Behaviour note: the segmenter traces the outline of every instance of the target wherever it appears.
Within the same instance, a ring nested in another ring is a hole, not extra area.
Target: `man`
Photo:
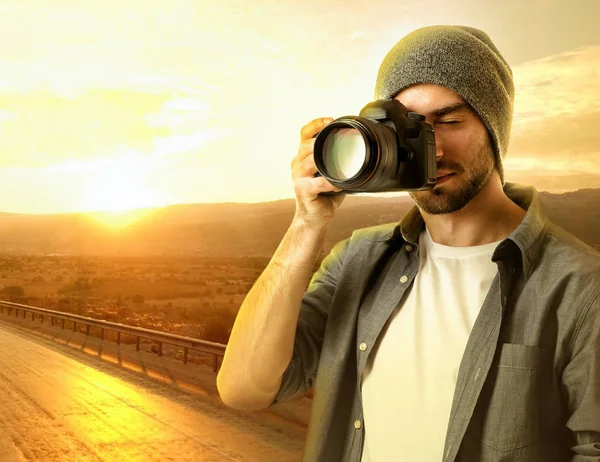
[[[319,196],[319,192],[338,191],[321,177],[314,177],[313,138],[329,120],[317,119],[302,129],[300,149],[292,164],[297,206],[294,220],[266,269],[249,293],[238,314],[217,381],[223,402],[238,409],[258,410],[303,395],[314,386],[315,392],[304,460],[309,461],[578,461],[600,461],[600,254],[549,222],[536,189],[504,183],[502,163],[509,142],[514,88],[511,70],[487,35],[473,27],[437,26],[420,29],[403,38],[384,59],[377,77],[376,99],[395,97],[410,111],[422,113],[435,130],[438,176],[434,189],[410,193],[417,205],[399,223],[355,231],[352,237],[336,245],[307,285],[330,221],[344,196]]]

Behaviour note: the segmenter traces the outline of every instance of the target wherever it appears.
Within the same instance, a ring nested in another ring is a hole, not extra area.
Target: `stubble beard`
[[[454,213],[465,207],[489,182],[492,176],[494,165],[494,158],[490,145],[485,143],[479,150],[475,158],[473,165],[468,168],[469,177],[462,181],[462,183],[451,188],[444,185],[438,186],[431,190],[415,192],[410,192],[409,195],[415,202],[419,209],[430,215],[437,215]],[[446,163],[442,162],[438,165],[438,169],[450,170],[454,172],[458,175],[464,176],[466,170],[462,165],[454,163]]]

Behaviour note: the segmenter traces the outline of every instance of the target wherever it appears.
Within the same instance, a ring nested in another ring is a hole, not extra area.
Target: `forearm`
[[[247,295],[240,309],[233,327],[217,382],[219,391],[224,402],[233,407],[252,409],[264,408],[270,404],[279,390],[282,376],[292,357],[296,330],[301,302],[313,272],[314,266],[321,253],[327,226],[311,227],[295,218],[270,262]]]

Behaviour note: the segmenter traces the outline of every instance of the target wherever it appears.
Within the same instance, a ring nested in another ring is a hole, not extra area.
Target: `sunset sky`
[[[500,3],[477,0],[435,1],[359,0],[186,0],[162,1],[98,0],[0,1],[0,212],[45,213],[133,208],[195,202],[255,202],[294,197],[289,166],[297,148],[300,127],[315,117],[355,114],[372,99],[375,77],[382,58],[403,35],[421,26],[433,24],[462,24],[481,28],[488,33],[513,67],[517,92],[512,138],[505,166],[507,181],[533,184],[540,190],[558,192],[600,186],[600,37],[597,20],[600,16],[600,0],[506,0]]]

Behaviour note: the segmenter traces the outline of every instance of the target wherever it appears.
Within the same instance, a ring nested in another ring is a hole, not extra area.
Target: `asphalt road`
[[[213,398],[188,394],[146,376],[140,376],[115,365],[97,360],[82,353],[68,354],[54,341],[0,319],[0,462],[27,461],[290,461],[300,460],[303,443],[303,431],[283,424],[281,420],[270,416],[230,412]]]

